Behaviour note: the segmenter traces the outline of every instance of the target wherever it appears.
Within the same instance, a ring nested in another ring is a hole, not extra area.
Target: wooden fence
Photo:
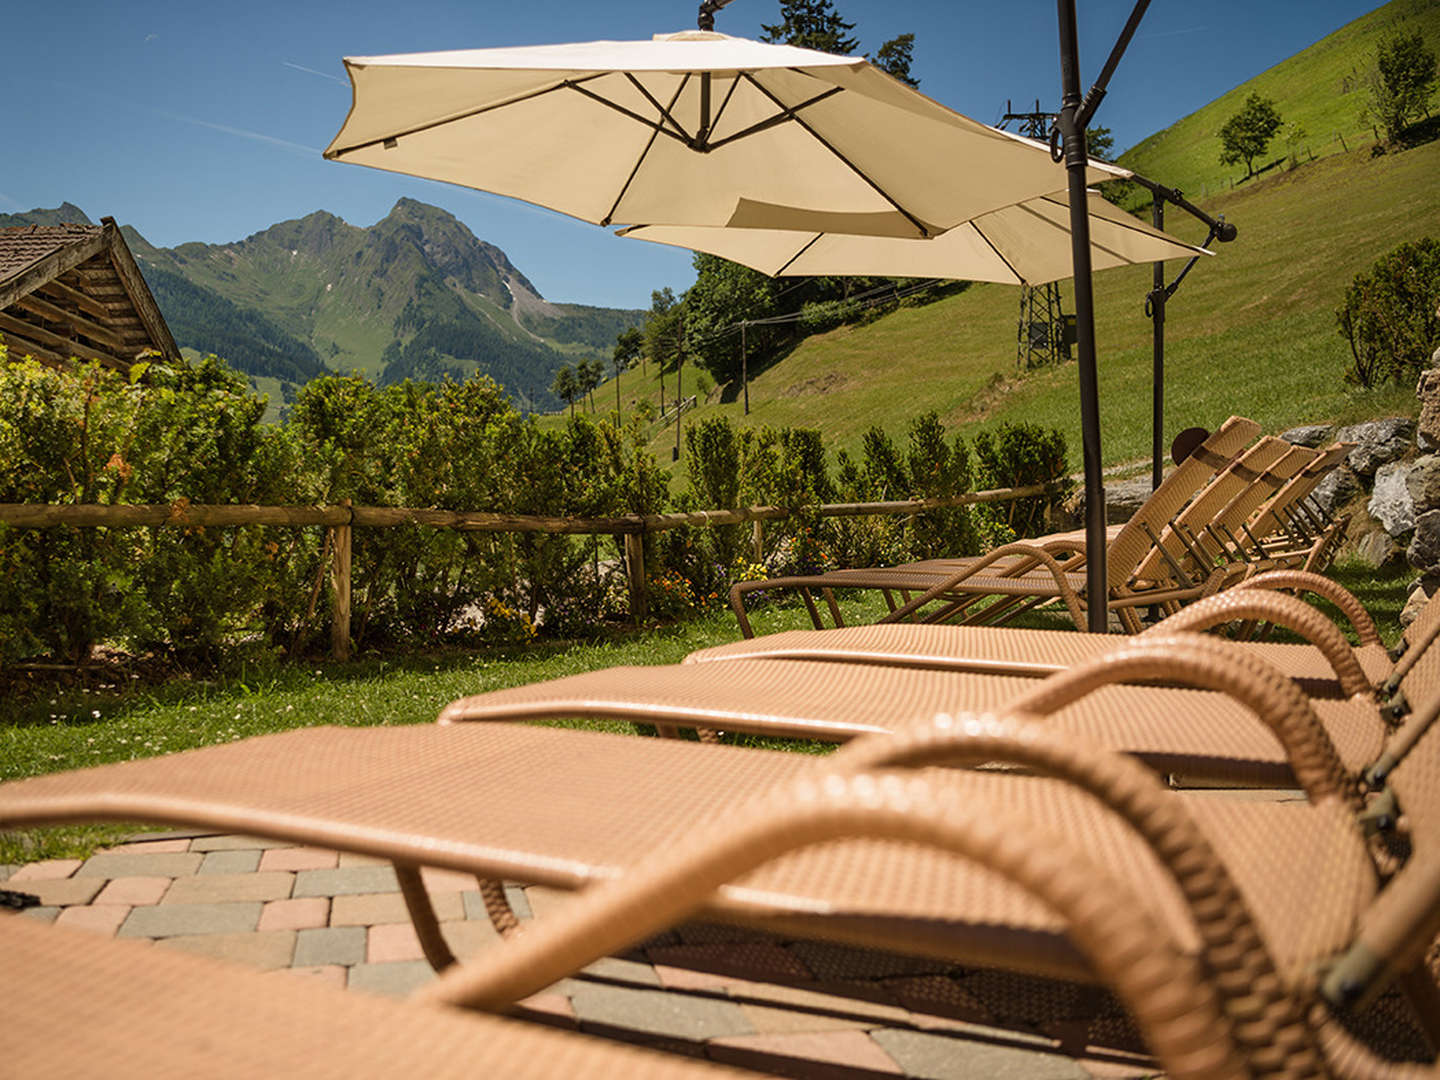
[[[353,529],[411,525],[467,531],[610,535],[622,542],[633,617],[643,619],[648,611],[643,550],[644,534],[680,528],[752,524],[752,556],[757,563],[764,558],[764,522],[789,518],[789,510],[768,506],[658,514],[587,518],[351,505],[347,502],[321,506],[207,505],[182,501],[160,505],[98,505],[0,504],[0,524],[24,528],[75,527],[230,527],[253,525],[329,528],[331,541],[332,655],[341,660],[350,658],[351,561]],[[854,517],[899,514],[912,516],[931,510],[1041,496],[1056,497],[1064,488],[1063,481],[1022,487],[971,492],[955,496],[882,502],[821,504],[815,511],[822,517]]]

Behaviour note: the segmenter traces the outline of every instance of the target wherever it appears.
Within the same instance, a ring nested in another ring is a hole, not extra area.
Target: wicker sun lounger
[[[962,569],[937,573],[924,567],[837,571],[826,575],[796,576],[736,584],[729,597],[745,636],[752,636],[744,599],[752,591],[781,588],[801,590],[818,628],[820,616],[808,591],[850,587],[920,593],[923,597],[886,617],[890,620],[905,617],[934,598],[951,608],[957,600],[966,607],[987,598],[996,598],[983,612],[968,611],[966,618],[995,620],[1012,616],[1015,608],[1050,599],[1063,602],[1078,628],[1085,629],[1083,546],[1057,539],[1048,544],[1024,542],[1006,545],[976,559],[962,561]],[[1139,630],[1133,608],[1172,601],[1183,602],[1204,595],[1206,580],[1198,586],[1167,579],[1140,580],[1135,572],[1157,542],[1159,534],[1214,474],[1228,467],[1260,430],[1253,421],[1231,416],[1177,467],[1107,545],[1108,604],[1132,632]]]
[[[1379,761],[1409,723],[1397,709],[1383,707],[1351,648],[1328,618],[1297,599],[1260,589],[1243,589],[1212,598],[1198,613],[1220,623],[1237,618],[1265,618],[1301,629],[1331,666],[1337,693],[1307,697],[1293,681],[1285,680],[1289,696],[1267,717],[1259,703],[1234,697],[1225,662],[1252,668],[1287,647],[1237,645],[1195,635],[1149,634],[1123,642],[1110,637],[1111,649],[1049,679],[970,670],[971,663],[929,655],[923,665],[759,658],[666,666],[616,668],[462,698],[441,712],[441,723],[603,717],[650,724],[837,741],[900,730],[940,710],[988,710],[1045,701],[1052,725],[1137,757],[1181,783],[1274,787],[1294,784],[1293,746],[1281,746],[1273,732],[1280,711],[1337,757],[1348,784],[1358,790],[1363,774]],[[1440,688],[1440,647],[1413,650],[1400,690],[1413,702],[1428,701]],[[1099,683],[1171,682],[1171,686],[1107,685],[1059,702],[1057,687],[1082,685],[1092,671],[1110,673]],[[1177,653],[1180,636],[1194,639],[1185,649],[1221,659],[1215,663],[1192,661]],[[1191,628],[1205,623],[1186,612],[1172,618]],[[1310,655],[1290,656],[1297,666],[1308,667]]]
[[[1315,1040],[1349,1064],[1369,1061],[1322,1013],[1315,974],[1342,957],[1343,980],[1324,988],[1334,1003],[1361,999],[1396,976],[1425,1009],[1415,962],[1435,930],[1439,825],[1430,811],[1440,740],[1434,733],[1389,778],[1414,827],[1413,854],[1384,887],[1355,818],[1357,807],[1321,754],[1299,768],[1313,802],[1239,802],[1172,794],[1138,764],[1022,719],[941,715],[908,737],[859,742],[830,758],[512,725],[306,730],[178,754],[0,785],[0,823],[9,826],[96,819],[184,822],[381,855],[395,861],[404,886],[418,863],[570,889],[621,879],[538,923],[482,963],[461,965],[421,997],[499,1009],[594,958],[695,913],[794,934],[1114,985],[1171,1075],[1230,1075],[1233,1064],[1206,1021],[1202,1037],[1182,1047],[1170,1044],[1153,1011],[1194,1016],[1211,993],[1251,1076],[1321,1076]],[[1041,775],[945,768],[889,776],[872,770],[929,762],[1009,762]],[[426,900],[407,894],[432,962],[447,965]],[[1261,671],[1259,695],[1293,685]],[[983,864],[965,869],[935,844]]]
[[[406,1077],[464,1080],[492,1076],[516,1080],[573,1080],[577,1077],[621,1077],[639,1080],[740,1080],[753,1074],[494,1017],[405,1003],[325,987],[297,977],[261,974],[169,949],[102,940],[92,934],[45,927],[23,916],[0,915],[0,954],[7,990],[0,1053],[0,1074],[20,1080],[103,1077],[107,1080],[260,1080],[338,1078],[385,1080]]]

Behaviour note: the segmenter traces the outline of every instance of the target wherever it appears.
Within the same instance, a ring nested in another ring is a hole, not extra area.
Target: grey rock
[[[1399,616],[1399,621],[1402,627],[1410,626],[1429,602],[1429,598],[1423,589],[1417,588],[1410,595]]]
[[[1414,461],[1407,475],[1407,486],[1416,513],[1423,513],[1432,510],[1440,509],[1440,455],[1427,455]]]
[[[1401,555],[1402,550],[1384,528],[1377,528],[1366,533],[1356,544],[1356,556],[1367,565],[1376,568],[1385,566]]]
[[[1334,434],[1336,441],[1357,443],[1347,458],[1347,464],[1358,476],[1369,479],[1381,465],[1397,460],[1405,454],[1416,431],[1416,421],[1403,417],[1391,417],[1342,428]]]
[[[1350,469],[1342,465],[1332,471],[1318,482],[1310,498],[1328,513],[1333,514],[1346,505],[1363,491],[1358,479]]]
[[[1107,484],[1105,490],[1106,518],[1108,524],[1123,524],[1129,521],[1134,514],[1149,497],[1152,491],[1150,478]]]
[[[1317,424],[1299,426],[1280,433],[1280,438],[1294,445],[1316,448],[1330,441],[1331,433],[1334,429],[1332,425]]]
[[[1402,461],[1395,461],[1380,467],[1376,472],[1373,492],[1367,506],[1369,514],[1376,519],[1390,536],[1398,538],[1414,529],[1416,510],[1407,480],[1412,465]]]
[[[1440,447],[1440,369],[1433,367],[1422,372],[1417,385],[1416,394],[1421,403],[1421,409],[1417,424],[1417,443],[1422,451],[1432,451]],[[1440,357],[1440,350],[1437,350],[1436,357]],[[1432,364],[1438,363],[1433,357]]]
[[[1415,523],[1415,531],[1406,553],[1407,560],[1411,566],[1423,571],[1440,565],[1440,510],[1419,514]]]

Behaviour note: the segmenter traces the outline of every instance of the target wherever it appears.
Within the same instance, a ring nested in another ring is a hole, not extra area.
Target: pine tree
[[[831,0],[781,0],[781,23],[773,25],[762,24],[762,42],[783,43],[840,55],[852,55],[858,44],[858,39],[848,36],[855,24],[844,20],[832,7]]]

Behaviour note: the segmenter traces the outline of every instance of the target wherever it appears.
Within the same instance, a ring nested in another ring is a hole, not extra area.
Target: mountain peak
[[[54,209],[37,208],[18,214],[0,214],[0,227],[8,227],[28,225],[47,225],[74,224],[93,225],[94,223],[80,208],[66,201]]]

